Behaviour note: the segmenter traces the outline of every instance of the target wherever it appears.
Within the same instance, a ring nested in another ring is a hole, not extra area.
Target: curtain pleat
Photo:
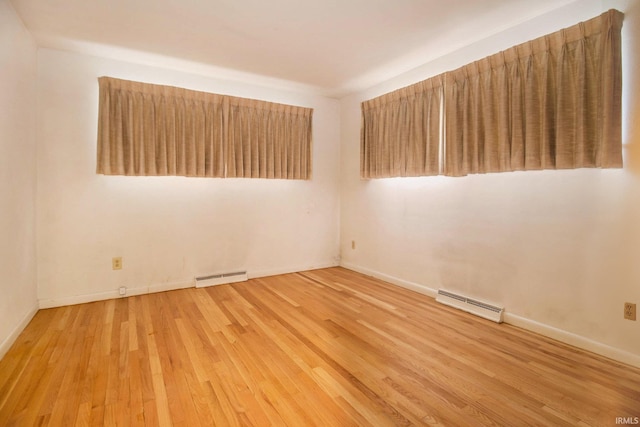
[[[361,178],[380,178],[398,176],[414,176],[435,175],[439,174],[440,114],[440,106],[442,98],[443,82],[442,78],[433,78],[381,96],[362,103],[361,156]]]
[[[445,98],[446,148],[445,175],[456,176],[478,173],[540,169],[599,168],[622,167],[621,120],[621,42],[620,33],[623,17],[621,12],[611,10],[602,15],[574,26],[509,49],[445,74],[446,81]]]
[[[109,175],[170,175],[204,177],[235,177],[297,179],[311,179],[312,109],[188,90],[179,88],[101,77],[99,81],[100,94],[98,130],[97,173]]]
[[[227,149],[229,162],[227,177],[241,177],[291,179],[311,179],[311,160],[312,110],[307,108],[265,102],[241,98],[230,98],[228,123],[230,130]]]

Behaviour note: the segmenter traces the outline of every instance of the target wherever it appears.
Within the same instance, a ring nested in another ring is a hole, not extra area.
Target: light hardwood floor
[[[429,298],[344,269],[331,268],[202,289],[188,289],[39,311],[0,364],[0,426],[69,425],[290,426],[492,425],[503,426],[616,425],[616,417],[640,417],[640,371],[511,326],[495,324],[438,304]]]

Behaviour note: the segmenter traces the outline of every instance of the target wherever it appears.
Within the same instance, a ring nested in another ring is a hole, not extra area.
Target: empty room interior
[[[635,319],[640,291],[640,0],[398,0],[151,1],[0,0],[0,425],[207,425],[374,426],[399,425],[590,426],[640,423],[640,322]]]

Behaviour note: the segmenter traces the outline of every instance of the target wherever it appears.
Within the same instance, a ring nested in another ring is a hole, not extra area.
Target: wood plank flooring
[[[207,426],[401,426],[406,425],[477,426],[616,426],[616,417],[640,417],[640,371],[511,326],[495,324],[435,303],[432,299],[341,268],[330,268],[201,289],[181,290],[39,311],[0,364],[0,426],[142,425]]]

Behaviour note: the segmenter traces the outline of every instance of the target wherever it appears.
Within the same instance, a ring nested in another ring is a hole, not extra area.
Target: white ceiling
[[[111,56],[128,53],[130,57],[152,56],[174,58],[182,63],[200,64],[247,77],[263,76],[274,80],[293,82],[329,96],[339,96],[374,85],[453,50],[566,4],[572,0],[245,0],[10,0],[39,46],[100,55],[102,50]]]

